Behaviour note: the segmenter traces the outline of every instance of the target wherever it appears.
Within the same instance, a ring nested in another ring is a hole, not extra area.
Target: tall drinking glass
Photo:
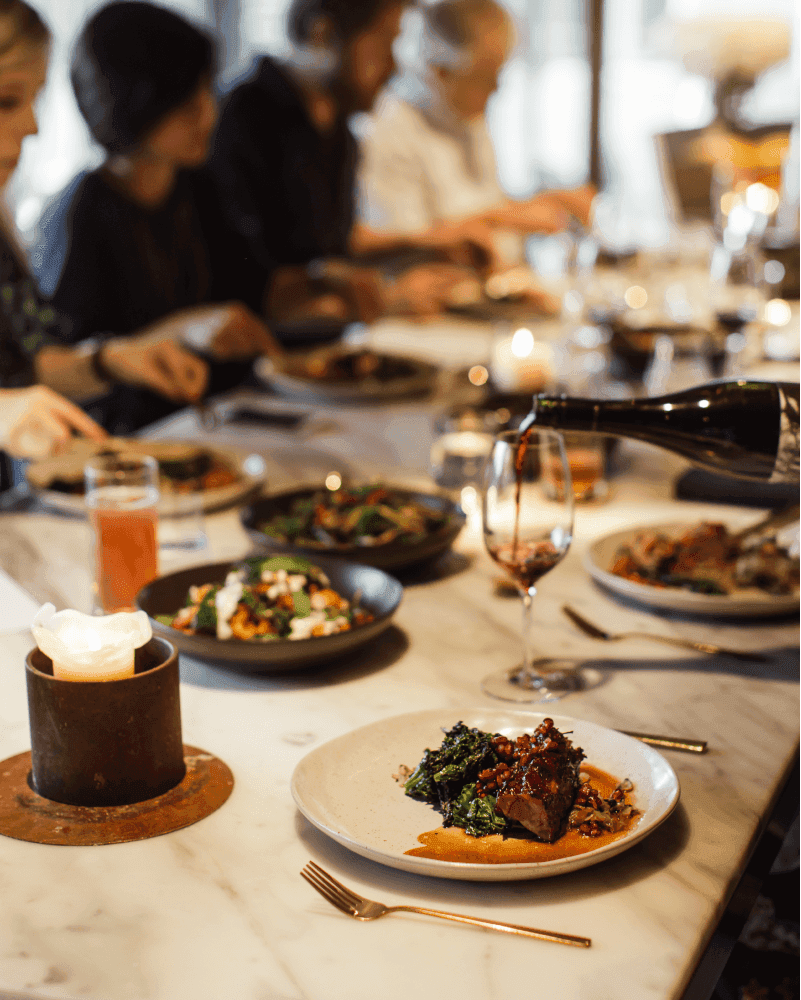
[[[158,465],[154,458],[144,456],[99,455],[85,465],[85,496],[94,542],[94,579],[95,611],[106,614],[135,609],[135,598],[140,589],[158,575],[157,536],[159,488]]]
[[[523,630],[524,659],[522,664],[490,675],[482,681],[482,691],[496,698],[519,702],[554,701],[582,687],[582,678],[572,661],[554,659],[535,651],[531,640],[533,600],[537,581],[558,564],[567,552],[572,539],[574,498],[569,463],[562,435],[554,431],[532,428],[527,439],[522,439],[516,430],[497,435],[486,465],[483,510],[484,541],[489,553],[514,581],[522,597],[524,616]],[[556,495],[548,487],[557,463],[561,471],[562,490]]]

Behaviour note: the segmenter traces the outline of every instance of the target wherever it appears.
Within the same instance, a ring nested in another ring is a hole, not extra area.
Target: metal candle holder
[[[25,659],[32,749],[0,763],[0,834],[35,843],[80,846],[119,843],[145,839],[186,827],[217,810],[228,798],[235,782],[228,766],[210,753],[182,744],[179,691],[178,653],[167,640],[155,637],[135,652],[135,673],[131,677],[110,681],[74,681],[55,678],[51,659],[36,648]]]
[[[112,806],[127,805],[154,798],[179,784],[186,772],[183,756],[180,710],[178,658],[175,648],[164,639],[154,638],[135,652],[135,671],[132,677],[110,681],[73,681],[54,678],[52,661],[36,647],[26,658],[26,674],[32,750],[32,787],[39,795],[58,802],[83,806]]]

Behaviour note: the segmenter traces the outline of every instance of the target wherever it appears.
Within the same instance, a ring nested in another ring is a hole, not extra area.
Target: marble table
[[[429,1000],[454,995],[469,1000],[545,995],[562,1000],[652,1000],[682,997],[786,780],[798,742],[797,623],[793,620],[706,622],[649,613],[603,593],[584,573],[581,557],[593,538],[630,524],[680,517],[748,516],[745,512],[671,500],[670,481],[683,467],[650,448],[631,449],[607,503],[578,509],[575,543],[565,561],[542,581],[536,607],[539,642],[549,650],[580,659],[598,684],[555,705],[555,711],[609,726],[707,739],[707,755],[668,753],[682,786],[679,807],[661,827],[632,849],[592,868],[551,879],[503,884],[454,882],[400,872],[358,857],[317,831],[296,810],[288,787],[293,768],[308,750],[351,729],[391,715],[440,707],[448,724],[465,708],[489,704],[478,683],[489,670],[516,662],[520,654],[520,602],[493,592],[494,565],[483,551],[477,526],[470,522],[449,556],[407,586],[394,626],[373,646],[334,668],[278,677],[246,677],[181,656],[183,740],[217,754],[232,767],[237,785],[223,809],[192,827],[146,842],[91,848],[38,846],[0,837],[0,997],[95,998],[102,1000]],[[264,453],[273,487],[339,468],[424,481],[432,406],[418,402],[319,412],[305,439],[225,424],[210,437]],[[89,607],[88,528],[84,521],[36,511],[0,517],[0,566],[36,599]],[[361,926],[328,906],[298,875],[311,858],[358,891],[385,902],[423,905],[590,936],[594,945],[586,952],[404,914]],[[608,627],[655,630],[767,652],[767,665],[695,654],[643,642],[606,646],[582,636],[559,610],[565,600]],[[0,650],[0,761],[30,747],[23,663],[33,637],[23,631],[4,636]],[[235,510],[207,516],[209,544],[198,560],[237,558],[249,548]],[[163,435],[198,436],[194,415],[184,413],[160,429]]]

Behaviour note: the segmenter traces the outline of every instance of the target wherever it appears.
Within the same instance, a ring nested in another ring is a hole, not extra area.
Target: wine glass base
[[[484,693],[494,698],[521,703],[545,703],[559,700],[568,694],[583,690],[587,686],[581,671],[577,669],[575,660],[549,659],[538,664],[542,673],[531,673],[524,671],[523,664],[491,674],[482,680],[481,687]]]

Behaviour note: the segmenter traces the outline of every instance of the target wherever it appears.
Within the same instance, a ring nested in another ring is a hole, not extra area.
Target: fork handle
[[[734,650],[713,644],[692,641],[675,636],[664,636],[653,633],[629,632],[625,635],[629,637],[646,639],[710,654],[721,654],[744,660],[764,662],[767,658],[760,654]]]
[[[491,920],[478,918],[419,907],[400,905],[387,908],[387,912],[397,912],[401,911],[417,913],[496,930],[516,935],[525,936],[547,941],[585,948],[590,947],[591,939],[572,935],[535,929],[529,927]]]

